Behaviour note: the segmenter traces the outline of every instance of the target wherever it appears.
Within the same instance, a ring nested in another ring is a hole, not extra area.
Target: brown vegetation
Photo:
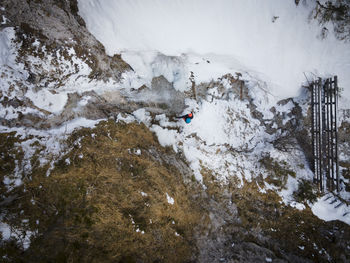
[[[11,204],[13,216],[6,218],[7,222],[19,229],[23,218],[28,220],[32,230],[38,231],[24,257],[20,256],[18,261],[44,262],[186,262],[191,260],[196,251],[193,232],[195,227],[205,215],[191,198],[191,187],[183,183],[182,175],[175,167],[151,156],[149,150],[156,151],[160,156],[168,154],[159,145],[153,134],[143,125],[116,123],[111,121],[101,123],[94,129],[82,129],[72,134],[68,141],[71,150],[57,162],[49,177],[45,176],[47,167],[37,168],[25,183],[26,191],[21,199],[17,199]],[[4,248],[8,254],[15,244],[9,242]],[[168,203],[166,194],[175,199],[174,205]],[[16,211],[18,206],[22,207]]]

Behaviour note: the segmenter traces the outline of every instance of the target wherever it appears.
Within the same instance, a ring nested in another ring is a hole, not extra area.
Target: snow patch
[[[31,241],[30,239],[32,235],[36,234],[35,233],[31,231],[22,231],[15,229],[11,227],[7,224],[3,222],[0,222],[0,231],[2,235],[2,239],[4,240],[8,240],[12,238],[15,238],[18,242],[18,243],[22,245],[23,249],[26,250],[29,248]],[[23,222],[26,223],[28,222]]]
[[[335,197],[330,193],[318,199],[311,207],[313,214],[320,218],[321,219],[326,221],[339,220],[349,225],[350,225],[350,206],[349,206],[344,203],[342,203]]]
[[[177,132],[174,130],[169,130],[165,128],[163,128],[157,125],[152,125],[150,130],[156,133],[159,143],[164,147],[169,146],[173,146],[174,151],[177,152],[177,145],[176,147],[177,139]]]
[[[170,196],[168,195],[170,194],[166,193],[167,202],[172,205],[174,205],[174,199]]]
[[[12,41],[15,37],[15,31],[13,27],[9,27],[0,31],[0,65],[9,65],[13,64],[15,57],[14,53],[13,55]]]
[[[150,124],[152,117],[151,118],[149,111],[148,113],[145,109],[141,108],[143,109],[139,109],[133,112],[133,114],[138,121],[141,122],[142,122],[147,125],[151,125]]]
[[[43,109],[52,113],[59,114],[63,109],[67,102],[68,98],[67,94],[65,93],[52,93],[48,90],[43,89],[35,93],[33,90],[29,90],[26,94],[27,97],[32,100],[35,105],[39,108]]]

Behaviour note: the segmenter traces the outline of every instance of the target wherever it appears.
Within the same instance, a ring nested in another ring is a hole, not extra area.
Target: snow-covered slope
[[[205,56],[209,54],[224,55],[231,61],[227,68],[239,70],[249,69],[250,73],[269,83],[273,94],[281,98],[285,98],[297,95],[302,83],[306,82],[305,73],[309,79],[313,78],[313,73],[318,76],[339,75],[339,85],[344,88],[344,96],[350,99],[350,45],[346,43],[336,40],[331,31],[325,39],[320,38],[321,28],[317,21],[309,18],[310,11],[314,7],[314,3],[300,4],[296,6],[293,0],[282,1],[230,0],[211,1],[207,0],[104,0],[80,0],[79,5],[80,13],[85,20],[88,28],[105,46],[109,54],[122,53],[124,59],[132,65],[134,60],[129,61],[127,53],[131,51],[158,51],[167,55],[179,56],[183,54],[195,53]],[[331,25],[326,26],[331,29]]]
[[[208,179],[208,175],[212,174],[217,182],[223,186],[230,184],[240,188],[247,182],[256,182],[261,178],[264,182],[258,186],[260,192],[265,193],[269,190],[277,192],[281,197],[284,203],[301,210],[305,209],[305,205],[295,200],[295,195],[301,181],[312,182],[313,174],[310,168],[303,148],[298,142],[295,128],[299,118],[304,118],[290,113],[292,112],[305,111],[308,106],[304,97],[278,104],[274,106],[275,111],[265,110],[263,106],[270,96],[260,88],[256,82],[250,80],[243,89],[248,89],[249,97],[242,100],[235,90],[235,82],[230,82],[230,77],[223,77],[216,82],[212,83],[205,98],[201,98],[200,103],[193,99],[186,99],[186,112],[194,111],[194,117],[190,125],[165,114],[153,115],[146,109],[139,109],[126,116],[118,115],[118,121],[131,122],[137,121],[142,122],[156,134],[161,145],[171,147],[176,152],[184,155],[193,171],[195,178],[205,187],[204,181]],[[350,206],[341,201],[330,192],[327,197],[320,197],[315,204],[309,203],[313,213],[323,220],[340,220],[350,225]],[[339,195],[348,200],[348,193],[343,185]],[[333,200],[338,200],[335,205]]]
[[[322,27],[310,15],[316,3],[305,1],[297,6],[294,1],[240,1],[236,0],[204,1],[191,0],[185,1],[132,0],[132,1],[87,0],[79,2],[79,12],[85,20],[88,28],[104,45],[110,55],[121,53],[123,59],[130,64],[135,72],[125,74],[123,88],[127,90],[137,89],[143,85],[150,87],[153,77],[164,76],[176,90],[189,92],[194,81],[196,84],[214,82],[229,72],[233,77],[240,73],[248,88],[250,97],[261,114],[265,124],[269,122],[277,129],[272,136],[257,118],[252,116],[251,100],[242,101],[233,96],[223,99],[223,93],[217,89],[221,84],[227,91],[234,89],[227,80],[222,79],[213,87],[207,90],[207,94],[199,100],[186,100],[187,111],[195,111],[195,118],[190,126],[183,126],[173,122],[165,115],[157,115],[154,120],[147,110],[141,109],[133,113],[137,120],[144,122],[150,129],[156,133],[161,144],[165,146],[172,146],[175,151],[183,152],[190,164],[198,181],[203,181],[203,169],[208,169],[215,173],[216,179],[226,183],[234,178],[238,184],[251,180],[254,175],[263,174],[264,180],[268,174],[262,164],[265,158],[286,162],[297,175],[286,178],[286,189],[280,189],[265,183],[265,189],[273,189],[279,192],[285,202],[301,208],[302,204],[295,204],[292,195],[297,188],[298,181],[303,179],[311,180],[313,176],[303,151],[299,146],[286,152],[277,149],[272,142],[283,135],[283,131],[275,123],[274,116],[269,109],[278,99],[298,96],[301,90],[301,86],[316,77],[338,75],[340,87],[344,88],[341,107],[346,108],[350,93],[350,44],[337,39],[331,29],[332,25],[328,24],[329,32],[325,38],[321,36]],[[291,120],[286,115],[295,107],[292,103],[276,107],[277,113],[283,116],[283,126]],[[339,218],[348,223],[350,218]],[[303,112],[305,116],[307,108],[304,104]],[[315,208],[315,214],[320,210]],[[148,101],[148,97],[142,99]]]
[[[313,176],[308,160],[311,148],[309,134],[309,92],[303,88],[300,96],[276,102],[280,98],[295,96],[303,82],[315,75],[338,74],[342,88],[348,80],[349,60],[348,44],[336,40],[332,34],[322,40],[319,36],[320,30],[315,21],[307,22],[311,6],[295,5],[293,0],[252,1],[136,0],[123,1],[81,0],[79,6],[90,30],[102,41],[110,55],[121,52],[121,56],[107,57],[103,48],[86,30],[82,19],[74,28],[58,23],[74,16],[76,0],[56,6],[56,2],[18,0],[26,7],[25,11],[10,10],[16,14],[48,10],[40,18],[23,27],[20,18],[0,32],[0,162],[0,211],[0,243],[16,241],[26,251],[42,256],[34,247],[42,247],[41,243],[33,242],[39,233],[50,241],[42,249],[45,253],[60,252],[59,248],[47,233],[45,221],[48,217],[41,202],[45,199],[51,208],[51,192],[64,199],[63,216],[70,208],[64,204],[74,203],[76,196],[58,192],[43,182],[52,182],[56,186],[66,188],[55,178],[62,178],[73,191],[79,191],[83,200],[87,197],[94,202],[105,192],[113,177],[121,173],[111,190],[121,195],[122,204],[108,198],[106,207],[124,208],[120,219],[128,225],[127,240],[153,235],[158,215],[163,218],[159,223],[171,231],[165,240],[185,240],[182,232],[175,229],[179,224],[172,212],[166,216],[153,210],[144,218],[146,209],[157,207],[164,212],[164,206],[180,210],[179,218],[184,219],[189,215],[181,204],[183,197],[189,195],[191,202],[203,212],[209,211],[209,220],[195,220],[195,225],[207,229],[198,238],[203,244],[197,248],[203,254],[212,254],[215,260],[205,259],[198,262],[223,262],[222,248],[226,249],[229,256],[248,251],[242,244],[245,233],[253,245],[252,254],[267,262],[275,261],[275,255],[264,249],[264,254],[256,244],[282,251],[287,235],[292,245],[287,251],[312,250],[306,257],[318,261],[314,255],[321,254],[322,259],[341,254],[329,251],[327,234],[337,236],[337,249],[350,256],[350,242],[344,246],[350,223],[349,187],[350,169],[348,131],[350,116],[339,134],[341,170],[341,190],[336,197],[332,192],[317,198]],[[61,37],[86,31],[85,37],[64,38],[57,41],[50,33],[48,39],[42,37],[43,32],[57,32],[53,29],[63,30]],[[76,176],[79,181],[88,182],[87,171],[94,180],[85,190],[71,181]],[[175,115],[192,111],[195,116],[189,125]],[[144,229],[129,208],[136,199],[135,214],[142,214]],[[136,249],[147,258],[147,251],[158,251],[142,241],[133,244],[146,244],[146,250]],[[92,240],[90,235],[87,240],[74,219],[74,229],[78,229],[83,244]],[[114,244],[99,233],[97,245]],[[168,177],[172,180],[165,182],[169,189],[151,180]],[[121,213],[112,212],[111,225],[119,227],[117,218]],[[266,236],[278,234],[273,244],[266,243]],[[61,217],[61,213],[53,210],[48,221]],[[315,241],[312,249],[305,246],[304,241],[310,238]],[[346,223],[336,222],[322,224],[316,216],[326,221],[340,220]],[[183,182],[187,192],[174,192]],[[192,223],[184,222],[185,229],[196,230]],[[106,214],[98,208],[101,221],[105,222]],[[131,192],[120,191],[122,181]],[[107,181],[98,185],[95,174]],[[344,123],[346,111],[342,111],[338,118]],[[12,3],[8,0],[6,6],[0,9],[7,12]],[[11,199],[22,192],[27,198]],[[111,165],[107,173],[96,171],[106,169],[106,163]],[[140,184],[133,188],[127,178]],[[183,178],[173,177],[178,169]],[[34,30],[48,24],[44,31]],[[142,184],[153,186],[146,191]],[[89,257],[95,252],[80,253]],[[245,253],[242,262],[250,261]],[[118,241],[124,249],[130,246]],[[121,59],[131,64],[132,71]],[[158,194],[162,202],[155,204]],[[36,194],[45,191],[44,198]],[[299,261],[286,257],[288,262]],[[251,237],[257,235],[257,243]],[[117,260],[113,249],[113,261]],[[294,231],[297,237],[289,236]]]

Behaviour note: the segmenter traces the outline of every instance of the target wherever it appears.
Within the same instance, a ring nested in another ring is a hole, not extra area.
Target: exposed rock
[[[4,14],[7,18],[9,22],[0,26],[5,27],[11,26],[16,28],[18,34],[25,34],[30,38],[25,40],[27,43],[22,43],[22,48],[25,50],[33,39],[38,39],[42,44],[55,50],[69,47],[73,47],[78,56],[84,59],[92,69],[91,78],[107,80],[109,78],[120,79],[121,74],[126,70],[132,70],[118,55],[111,57],[106,54],[103,45],[99,42],[86,30],[84,20],[79,16],[78,11],[77,0],[64,1],[50,0],[46,1],[36,0],[3,0],[2,5],[5,9]],[[30,75],[28,80],[35,83],[39,76]]]
[[[93,120],[111,118],[92,129],[84,128],[62,138],[59,153],[55,156],[39,143],[40,136],[1,133],[0,157],[0,194],[1,219],[23,235],[0,243],[0,255],[4,259],[33,262],[44,261],[77,261],[88,262],[92,260],[110,262],[289,262],[347,262],[350,257],[350,231],[348,226],[338,222],[325,223],[314,216],[309,209],[301,211],[285,205],[274,191],[261,192],[260,186],[267,182],[279,189],[284,188],[288,176],[295,177],[295,171],[285,162],[278,162],[268,155],[262,155],[254,161],[266,169],[266,177],[256,173],[251,181],[238,186],[233,174],[224,186],[208,171],[202,170],[204,181],[202,185],[194,179],[193,172],[181,151],[176,153],[169,147],[161,147],[156,138],[144,125],[112,121],[119,113],[130,114],[143,107],[153,115],[163,113],[172,116],[183,112],[186,97],[201,100],[238,98],[246,103],[251,114],[272,137],[270,143],[278,150],[287,152],[297,144],[301,145],[306,157],[310,157],[309,115],[303,115],[304,106],[296,99],[281,100],[271,111],[273,117],[266,119],[255,104],[239,72],[234,77],[230,73],[208,83],[194,83],[190,92],[181,93],[164,76],[154,77],[150,87],[143,86],[132,92],[132,98],[125,97],[120,91],[67,93],[67,101],[62,111],[56,114],[37,107],[24,95],[27,90],[24,84],[19,84],[18,96],[10,98],[0,92],[1,106],[14,108],[18,118],[0,118],[0,124],[9,127],[25,127],[43,130],[61,127],[78,117]],[[48,91],[55,93],[72,74],[80,73],[74,62],[69,72],[61,73],[57,57],[71,60],[68,50],[73,48],[78,57],[92,69],[89,79],[119,80],[123,71],[132,69],[117,55],[112,57],[105,54],[104,47],[85,29],[85,23],[78,13],[76,0],[65,1],[49,0],[3,0],[4,12],[9,21],[0,27],[16,27],[19,60],[29,72],[25,82],[36,90],[46,89],[55,81],[55,87]],[[54,69],[48,71],[39,65],[44,59],[45,53],[32,49],[35,40],[53,56]],[[349,142],[349,125],[345,121],[340,128],[339,139],[343,145]],[[20,176],[24,184],[16,188],[5,184],[9,177],[14,180]],[[26,251],[21,245],[28,233],[32,234],[31,246]],[[342,162],[344,179],[350,179],[349,164]],[[237,156],[255,150],[242,148],[242,150],[228,149]],[[22,106],[37,110],[36,114],[19,112]],[[29,157],[21,147],[23,141],[31,150]],[[40,63],[25,60],[29,55],[38,58]],[[175,202],[171,203],[165,198],[169,195]],[[348,154],[348,148],[343,147],[342,151]],[[287,105],[289,110],[278,110]],[[41,160],[44,155],[49,162]]]

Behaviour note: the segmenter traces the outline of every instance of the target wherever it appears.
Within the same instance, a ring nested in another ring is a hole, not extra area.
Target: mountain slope
[[[101,2],[51,1],[16,1],[17,9],[7,0],[0,7],[1,13],[5,18],[0,31],[0,184],[0,254],[4,262],[92,262],[343,262],[350,260],[349,151],[349,110],[339,110],[339,143],[341,178],[341,193],[322,195],[312,182],[311,160],[309,90],[304,87],[299,90],[299,96],[280,100],[275,96],[271,82],[230,55],[189,53],[172,55],[162,53],[158,50],[126,51],[119,55],[107,56],[104,48],[86,28],[78,6],[97,4],[89,14],[109,8],[110,1]],[[193,2],[173,1],[172,6],[176,12],[182,7],[199,19],[201,10],[194,11]],[[116,1],[118,6],[135,11],[144,6],[142,2]],[[174,117],[192,111],[195,115],[189,125]],[[118,26],[134,25],[137,21],[119,20]],[[264,6],[266,12],[286,6],[282,4],[275,7]],[[157,2],[160,11],[167,11],[162,2]],[[221,1],[213,10],[222,10]],[[215,33],[208,38],[215,43]],[[152,42],[159,36],[153,35]],[[226,24],[226,16],[221,23]]]

